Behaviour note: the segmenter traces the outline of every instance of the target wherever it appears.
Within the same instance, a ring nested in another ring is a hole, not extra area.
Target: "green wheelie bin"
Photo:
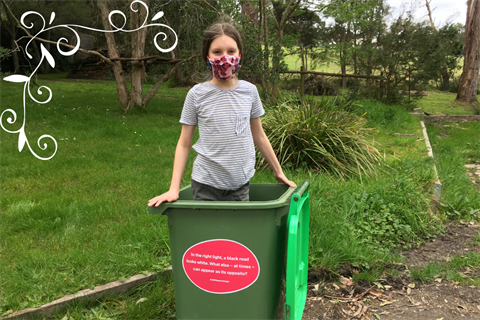
[[[149,208],[150,213],[167,215],[168,219],[177,319],[301,319],[305,305],[307,288],[309,212],[309,182],[305,181],[302,185],[292,188],[282,184],[250,184],[249,202],[223,201],[194,201],[190,186],[183,188],[177,201]]]

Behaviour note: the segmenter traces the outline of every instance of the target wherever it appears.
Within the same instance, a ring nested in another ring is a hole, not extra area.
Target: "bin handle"
[[[303,195],[308,189],[310,185],[310,181],[309,180],[305,180],[301,185],[297,187],[294,193],[295,195],[299,195],[301,198]],[[298,198],[297,200],[295,196],[294,200],[296,201],[300,200]]]

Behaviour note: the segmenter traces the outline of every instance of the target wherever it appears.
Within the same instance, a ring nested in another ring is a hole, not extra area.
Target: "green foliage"
[[[11,56],[11,51],[8,49],[0,46],[0,63],[5,60]],[[9,74],[4,74],[1,69],[1,63],[0,65],[0,76],[2,75],[6,76]]]
[[[9,49],[2,47],[0,47],[0,62],[7,58],[11,56],[11,51]]]
[[[381,161],[381,157],[377,149],[366,139],[371,132],[359,120],[357,116],[346,111],[351,107],[351,103],[346,103],[340,97],[332,98],[323,97],[309,102],[303,100],[285,99],[277,105],[268,106],[266,115],[263,122],[264,129],[281,164],[287,167],[298,168],[302,167],[329,172],[341,177],[353,175],[373,175],[377,173],[377,166]],[[267,165],[260,160],[260,166]]]
[[[325,60],[325,53],[321,53],[316,50],[311,50],[319,46],[322,31],[325,29],[325,21],[322,21],[317,13],[306,7],[299,8],[290,19],[286,22],[284,33],[283,46],[289,48],[294,48],[289,54],[295,54],[299,56],[302,61],[310,60],[309,61],[314,70],[317,63]],[[289,36],[289,38],[293,39],[292,43],[288,43],[284,40]]]
[[[458,67],[458,61],[463,46],[457,39],[458,29],[448,25],[437,31],[425,23],[414,22],[413,18],[409,16],[405,18],[397,18],[392,24],[389,31],[380,37],[377,44],[379,49],[374,52],[372,61],[376,68],[385,79],[384,85],[376,89],[378,96],[378,89],[383,93],[381,99],[389,103],[404,103],[411,104],[420,96],[416,95],[425,88],[431,80],[438,81],[446,72],[451,78]]]
[[[413,123],[415,122],[411,115],[404,108],[393,105],[386,105],[381,103],[368,100],[361,100],[353,105],[353,111],[358,115],[363,117],[372,125],[379,126],[387,131],[391,132],[395,131],[396,132],[413,131],[414,129]]]
[[[429,211],[429,197],[424,194],[423,186],[427,181],[418,185],[419,179],[418,173],[414,174],[413,169],[408,169],[401,173],[394,169],[390,175],[392,180],[388,185],[382,185],[368,193],[356,194],[350,214],[356,233],[361,240],[367,244],[387,250],[401,245],[408,247],[419,242],[422,237],[430,235],[430,232],[434,233],[434,219]]]
[[[449,85],[448,91],[452,93],[458,93],[459,88],[460,84],[460,80],[458,77],[450,82],[450,87]]]
[[[362,184],[358,179],[337,180],[328,175],[301,170],[296,174],[297,180],[307,179],[311,180],[310,199],[316,199],[311,202],[310,235],[310,249],[309,258],[311,267],[335,268],[348,262],[367,270],[378,259],[385,261],[399,261],[399,258],[392,255],[393,249],[400,246],[417,246],[425,236],[431,236],[440,232],[442,227],[431,206],[429,191],[432,185],[433,173],[430,161],[405,159],[393,162],[388,172],[383,172],[374,179],[364,179]],[[400,232],[398,237],[394,232]]]

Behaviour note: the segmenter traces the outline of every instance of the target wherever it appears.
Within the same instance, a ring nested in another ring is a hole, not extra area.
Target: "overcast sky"
[[[437,27],[443,26],[446,22],[459,23],[465,24],[466,20],[466,13],[467,9],[466,0],[431,0],[430,6],[433,11],[433,16],[434,22]],[[425,0],[387,0],[387,3],[395,10],[394,15],[403,7],[407,9],[414,8],[415,16],[419,19],[428,20],[428,12],[425,4]]]

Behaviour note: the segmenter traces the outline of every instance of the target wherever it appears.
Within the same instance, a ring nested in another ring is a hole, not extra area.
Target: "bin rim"
[[[177,200],[173,202],[166,202],[162,203],[157,207],[153,206],[149,208],[148,212],[151,214],[166,214],[167,209],[171,208],[188,209],[215,209],[238,210],[261,209],[268,209],[277,208],[290,205],[290,200],[295,190],[300,187],[290,187],[278,199],[265,201],[206,201],[184,200]],[[190,184],[180,190],[180,192],[191,187]],[[257,185],[272,185],[270,184],[254,184]]]

